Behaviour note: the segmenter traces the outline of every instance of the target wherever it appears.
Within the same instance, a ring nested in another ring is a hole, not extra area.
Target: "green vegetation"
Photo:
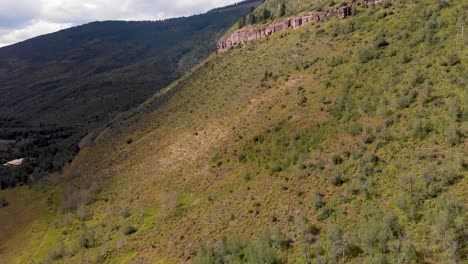
[[[80,174],[63,194],[74,194],[61,202],[79,201],[77,206],[57,212],[57,220],[68,214],[70,221],[54,220],[51,229],[66,235],[63,257],[55,260],[60,263],[78,263],[84,259],[92,263],[121,262],[176,263],[181,262],[210,263],[463,263],[467,258],[467,210],[466,206],[467,172],[466,143],[468,112],[466,108],[467,44],[460,32],[466,9],[462,0],[447,1],[393,1],[389,4],[353,10],[356,15],[346,20],[333,19],[320,25],[312,25],[247,44],[210,58],[135,110],[131,114],[108,125],[95,145],[83,150],[66,170],[66,174],[79,170]],[[58,237],[48,238],[35,260],[45,260],[60,242]],[[82,237],[89,242],[80,247],[73,246]],[[136,233],[125,235],[126,227],[135,227]],[[320,1],[324,8],[332,6],[330,1]],[[26,262],[23,254],[13,260]],[[286,13],[293,12],[286,4]],[[27,252],[31,245],[22,247]]]
[[[9,203],[8,202],[4,197],[0,197],[0,208],[8,206]]]
[[[124,234],[126,235],[130,235],[138,231],[137,230],[135,227],[131,226],[127,226],[124,230]]]
[[[205,14],[190,17],[155,21],[130,22],[118,21],[96,22],[42,36],[0,49],[0,152],[0,164],[19,158],[26,158],[26,163],[18,168],[0,168],[0,184],[2,189],[23,184],[42,184],[46,175],[55,172],[60,172],[65,164],[70,163],[81,147],[91,144],[94,139],[91,135],[81,141],[86,134],[106,124],[120,114],[140,104],[155,92],[162,89],[215,51],[217,39],[238,19],[248,13],[251,7],[258,5],[260,1],[246,1],[233,6],[210,11]]]
[[[207,246],[203,246],[200,252],[194,260],[194,263],[205,264],[230,263],[269,263],[276,264],[281,263],[276,250],[289,246],[289,241],[285,240],[284,235],[277,232],[274,233],[265,232],[259,240],[251,241],[237,237],[228,240],[226,237],[220,238],[220,239],[216,248],[211,248]]]
[[[32,126],[14,119],[0,119],[0,137],[5,143],[2,149],[0,145],[0,165],[13,159],[20,158],[25,159],[21,166],[12,167],[0,166],[0,188],[3,189],[10,187],[14,187],[18,185],[27,184],[43,185],[47,175],[56,171],[60,171],[63,166],[72,160],[75,155],[79,152],[79,148],[76,143],[83,134],[75,128],[71,127],[60,127],[53,125],[49,125],[41,124],[37,127]]]
[[[240,19],[236,24],[235,28],[238,29],[248,25],[264,24],[285,17],[295,15],[307,11],[325,11],[330,10],[339,6],[343,1],[340,4],[336,1],[321,1],[299,0],[290,1],[288,0],[269,0],[262,5],[256,9],[252,8],[250,13]],[[353,13],[356,13],[356,10],[353,10]]]

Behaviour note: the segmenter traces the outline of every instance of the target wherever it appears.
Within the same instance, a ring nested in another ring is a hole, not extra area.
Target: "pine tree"
[[[264,9],[262,13],[262,19],[263,21],[267,20],[271,18],[271,13],[268,9]]]
[[[248,24],[252,25],[256,23],[256,18],[255,14],[251,13],[250,15],[249,13],[248,20]]]
[[[284,3],[282,3],[279,10],[279,17],[282,17],[286,15],[286,4]]]
[[[242,17],[238,22],[238,27],[239,29],[244,27],[246,24],[246,17]]]

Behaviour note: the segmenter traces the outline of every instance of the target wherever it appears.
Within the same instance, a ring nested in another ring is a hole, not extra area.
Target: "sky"
[[[95,21],[112,20],[156,20],[175,17],[186,16],[203,13],[211,9],[239,2],[241,0],[0,0],[0,47],[12,44],[40,35],[57,31],[62,29]]]

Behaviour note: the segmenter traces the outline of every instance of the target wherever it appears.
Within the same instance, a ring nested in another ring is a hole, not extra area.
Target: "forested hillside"
[[[153,94],[166,86],[204,59],[216,49],[216,40],[237,20],[249,12],[251,8],[257,6],[261,1],[247,1],[234,6],[190,17],[164,20],[135,22],[115,21],[96,22],[42,36],[0,49],[0,140],[8,140],[14,144],[0,144],[0,165],[15,158],[27,158],[25,163],[22,167],[10,168],[0,167],[0,182],[2,188],[19,184],[38,182],[48,173],[59,171],[65,163],[71,161],[79,149],[78,144],[80,139],[89,132],[110,121],[119,114],[137,106]]]
[[[85,147],[64,170],[65,180],[53,182],[40,193],[24,188],[18,190],[43,197],[28,205],[34,210],[43,207],[42,216],[4,240],[2,257],[11,263],[40,262],[74,263],[466,263],[468,250],[467,207],[468,145],[467,38],[462,34],[468,8],[463,0],[427,1],[389,1],[372,7],[357,7],[352,17],[342,20],[335,17],[323,23],[306,25],[298,29],[280,33],[213,55],[138,107],[128,116],[106,126],[95,145]],[[310,3],[306,9],[314,8],[316,1],[303,0],[290,3]],[[331,8],[339,6],[335,1],[318,1]],[[10,190],[4,193],[7,200],[15,194]]]

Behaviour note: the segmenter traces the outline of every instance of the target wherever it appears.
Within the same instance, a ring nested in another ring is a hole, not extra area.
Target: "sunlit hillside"
[[[324,23],[307,25],[298,29],[276,34],[211,57],[137,108],[94,134],[90,143],[51,185],[39,190],[25,188],[24,192],[42,197],[29,205],[43,210],[40,217],[3,243],[1,254],[11,263],[212,263],[465,263],[467,259],[467,150],[468,146],[467,37],[461,34],[468,8],[462,0],[435,1],[391,1],[368,8],[358,7],[354,16],[344,20],[333,18]]]

